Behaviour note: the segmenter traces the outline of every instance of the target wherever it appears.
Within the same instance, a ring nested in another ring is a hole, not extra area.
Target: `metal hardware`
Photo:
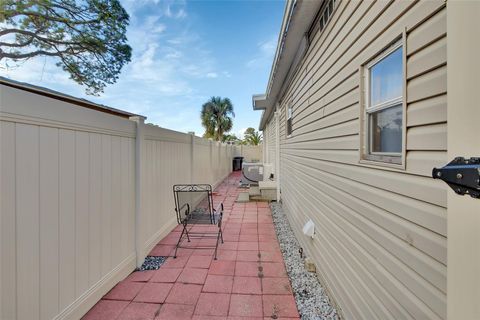
[[[466,159],[462,157],[458,157],[442,168],[434,168],[432,171],[432,177],[435,179],[440,179],[446,182],[457,194],[462,195],[469,194],[471,197],[480,199],[480,157],[473,157],[469,159]]]

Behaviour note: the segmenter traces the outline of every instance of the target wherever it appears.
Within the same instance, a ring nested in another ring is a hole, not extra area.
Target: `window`
[[[287,109],[287,116],[286,127],[287,137],[291,135],[292,133],[292,113],[293,113],[292,109],[292,105],[289,105]]]
[[[366,128],[366,153],[365,158],[370,160],[401,164],[402,162],[403,138],[403,97],[404,83],[403,48],[401,42],[397,42],[366,65],[365,73],[366,79],[365,128]]]

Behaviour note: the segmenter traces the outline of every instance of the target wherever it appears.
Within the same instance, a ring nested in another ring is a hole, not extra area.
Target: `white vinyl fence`
[[[118,282],[135,269],[155,244],[175,226],[175,218],[172,185],[178,183],[209,183],[217,186],[230,172],[234,147],[145,124],[142,118],[127,119],[0,84],[0,247],[1,251],[0,272],[0,320],[78,319]]]
[[[235,156],[240,156],[244,157],[244,162],[264,162],[264,160],[262,156],[263,145],[260,144],[260,145],[253,146],[255,145],[239,145],[235,146],[234,155]]]

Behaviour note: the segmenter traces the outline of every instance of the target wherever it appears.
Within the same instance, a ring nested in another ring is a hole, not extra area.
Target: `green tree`
[[[17,62],[40,56],[58,57],[57,65],[70,74],[72,79],[81,85],[85,85],[87,94],[97,95],[102,92],[106,85],[115,83],[122,68],[131,58],[131,48],[127,43],[126,31],[129,21],[129,16],[118,0],[0,0],[0,60],[9,58]]]
[[[244,143],[248,145],[259,145],[262,141],[262,134],[251,127],[250,127],[246,129],[244,133]]]
[[[228,132],[232,129],[233,125],[233,117],[235,116],[232,103],[228,98],[215,97],[211,97],[211,99],[202,105],[201,116],[202,125],[205,129],[204,138],[212,138],[217,141],[222,141],[224,134]]]
[[[234,134],[224,134],[222,140],[222,142],[240,142],[241,140]]]

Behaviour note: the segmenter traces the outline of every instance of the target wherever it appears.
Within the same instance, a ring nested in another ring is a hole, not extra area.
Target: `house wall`
[[[272,118],[266,125],[264,129],[264,134],[266,146],[266,163],[270,163],[274,168],[276,161],[276,143],[275,124],[275,120],[273,116]]]
[[[219,144],[185,134],[141,123],[137,126],[133,121],[6,86],[0,84],[0,247],[1,251],[0,270],[1,289],[0,320],[25,319],[78,319],[118,282],[135,269],[136,261],[142,261],[154,245],[176,225],[172,185],[178,183],[202,182],[217,185],[230,173],[234,146]],[[137,176],[136,166],[141,163],[141,177]],[[136,153],[138,140],[142,147]],[[137,193],[140,189],[139,200],[136,204]]]
[[[295,233],[306,251],[316,262],[319,275],[346,319],[446,319],[447,226],[446,221],[446,185],[430,178],[432,168],[447,163],[446,42],[446,10],[444,1],[342,1],[324,31],[316,35],[280,103],[280,169],[282,200]],[[404,170],[360,163],[360,117],[361,111],[360,66],[377,54],[403,32],[406,32],[406,100],[407,104],[406,163]],[[290,101],[293,106],[293,132],[291,138],[286,138],[285,108]],[[310,217],[316,223],[315,239],[306,238],[301,231],[302,227]],[[265,136],[269,137],[274,118],[265,127]]]

